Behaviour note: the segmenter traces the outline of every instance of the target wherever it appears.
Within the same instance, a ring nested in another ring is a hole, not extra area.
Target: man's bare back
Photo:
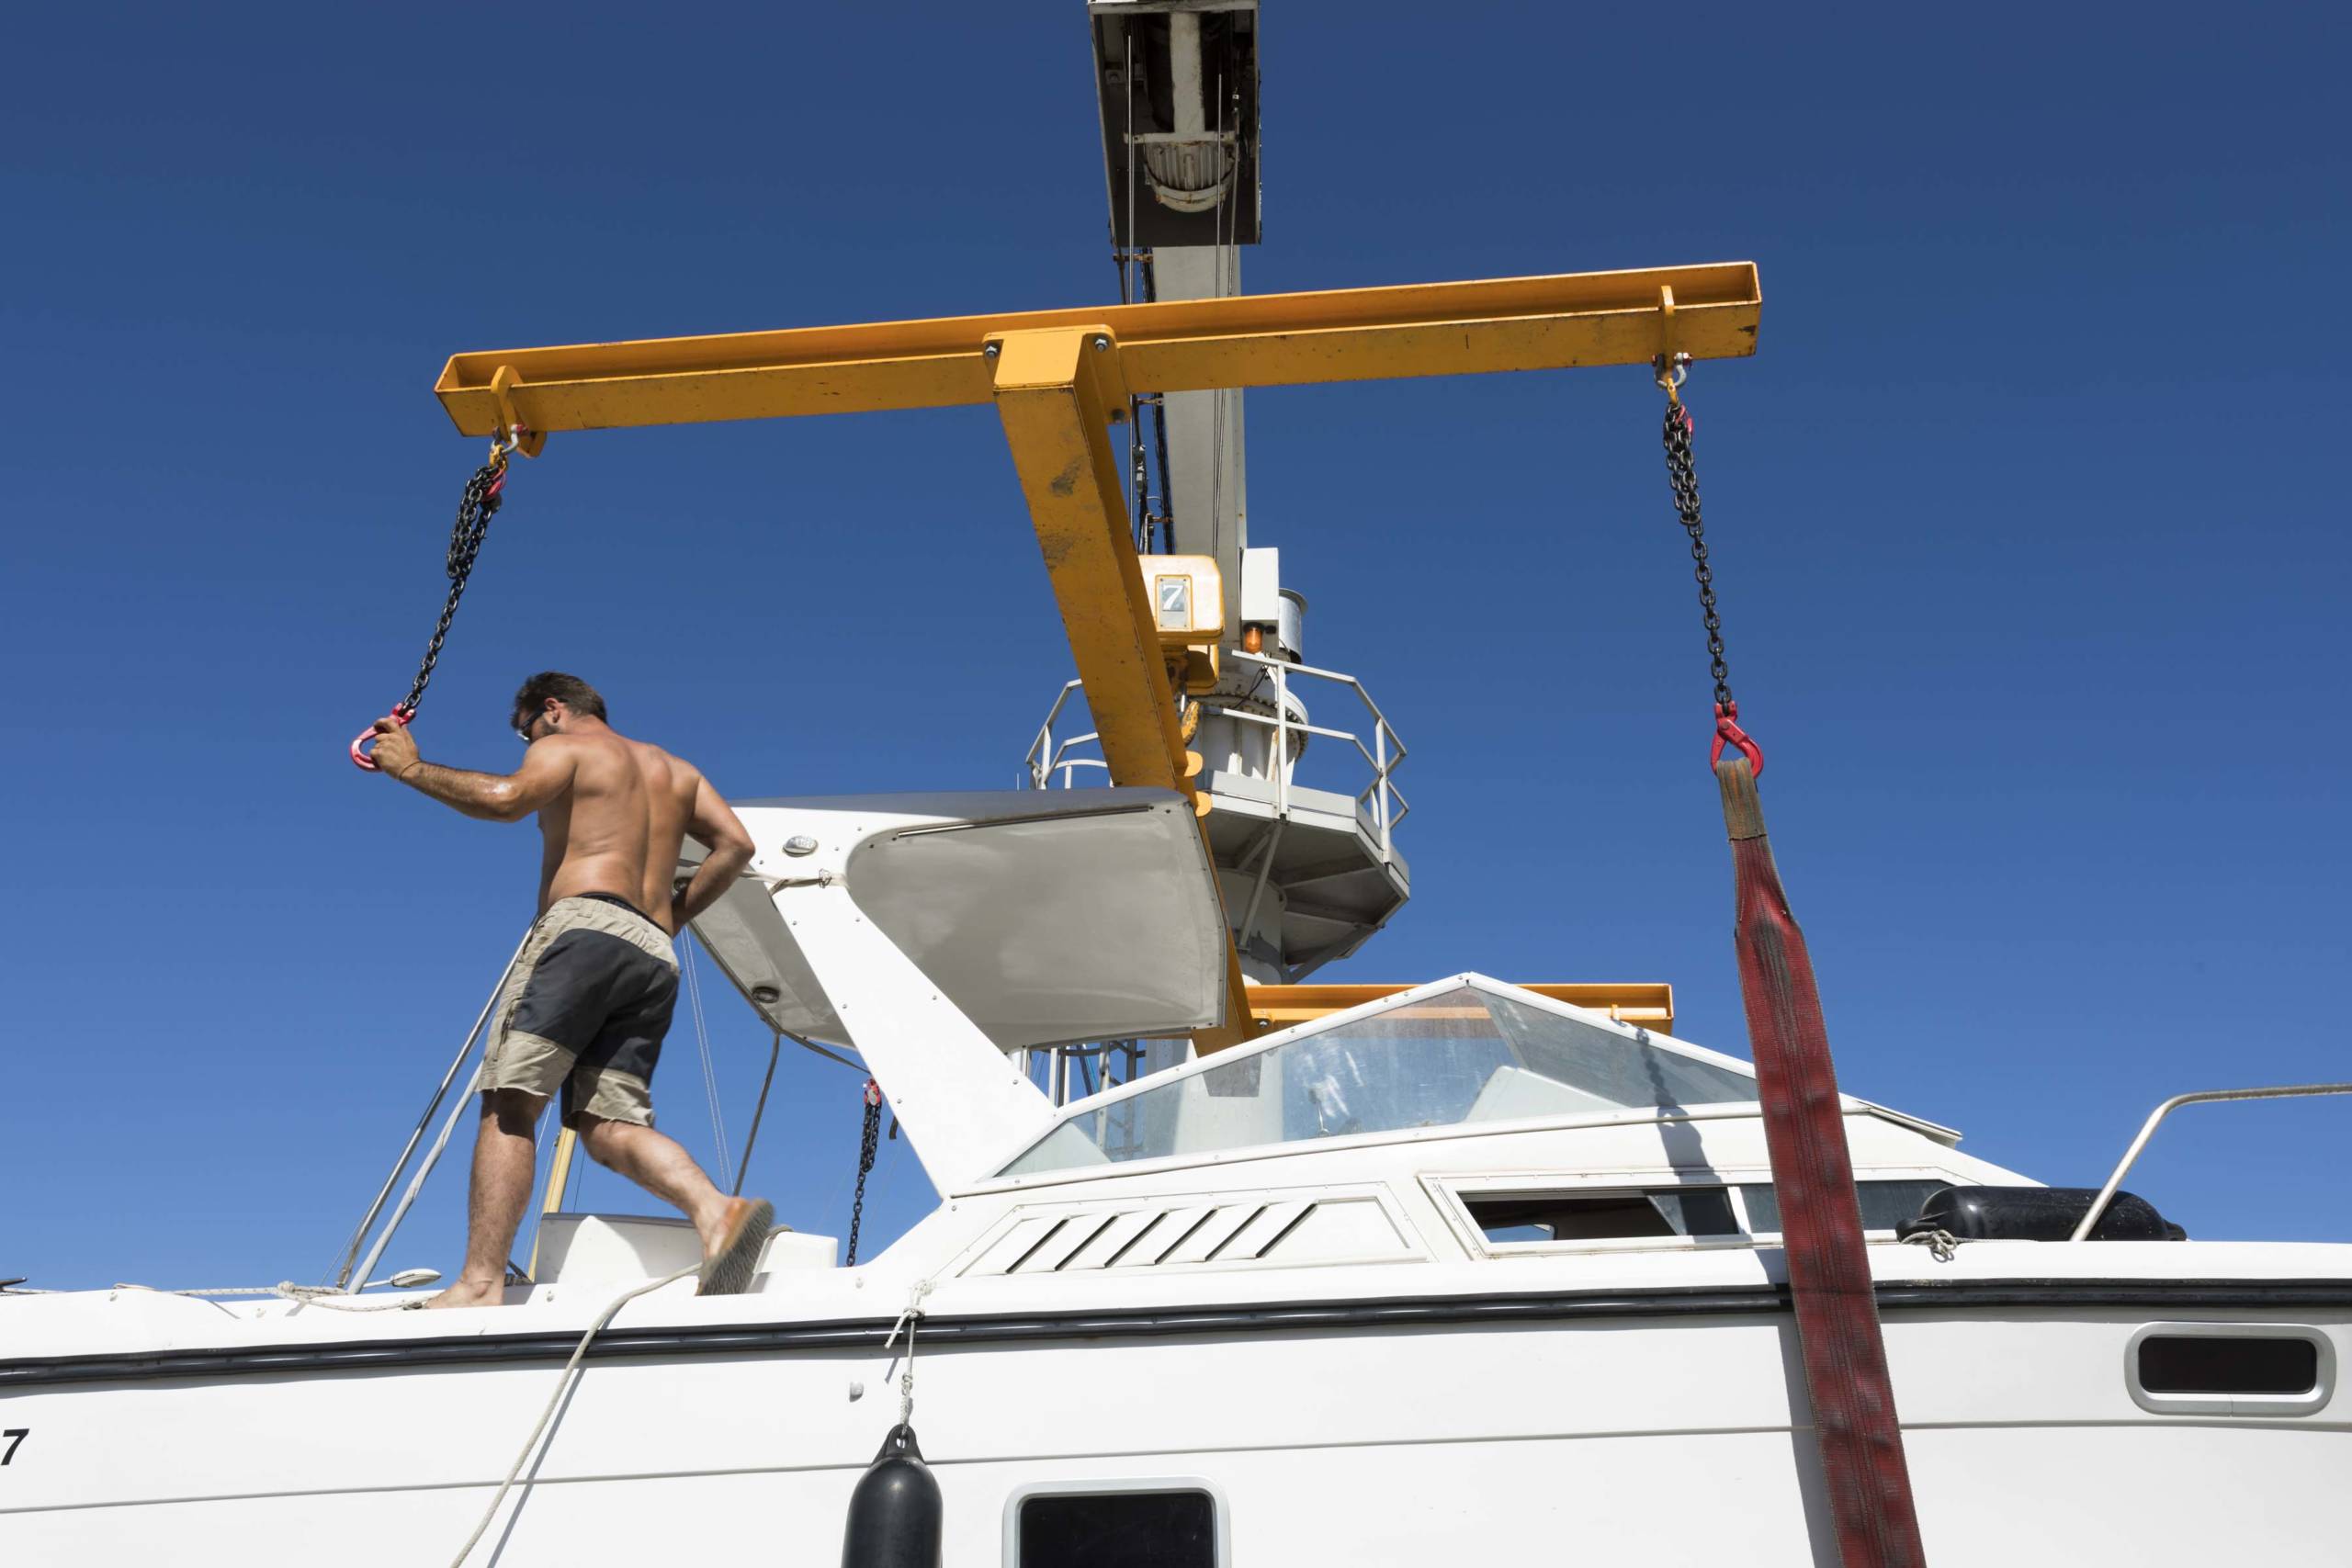
[[[653,1129],[650,1085],[678,989],[673,938],[724,893],[752,857],[752,845],[737,817],[695,767],[655,745],[624,737],[605,723],[602,697],[577,677],[543,671],[518,692],[512,727],[528,748],[521,766],[507,776],[448,768],[422,761],[411,733],[390,718],[377,724],[379,771],[472,817],[512,822],[537,812],[544,841],[536,923],[514,962],[481,1069],[484,1114],[476,1147],[466,1262],[458,1280],[428,1303],[436,1306],[490,1305],[503,1300],[507,1256],[533,1180],[535,1128],[541,1107],[560,1092],[565,1118],[591,1156],[679,1207],[694,1223],[704,1245],[703,1291],[730,1292],[748,1288],[774,1215],[767,1202],[722,1195],[682,1147]],[[690,884],[673,897],[673,878],[688,833],[708,848]]]
[[[537,810],[544,847],[538,902],[541,912],[560,898],[597,892],[623,896],[675,935],[683,922],[671,896],[673,874],[686,833],[714,846],[724,841],[734,817],[695,767],[651,743],[635,740],[598,723],[591,731],[548,734],[533,744],[571,771],[571,785]]]
[[[751,858],[752,841],[730,808],[695,767],[658,746],[622,736],[597,715],[575,712],[562,699],[548,697],[540,710],[515,714],[514,728],[530,744],[523,764],[513,775],[501,776],[448,768],[421,761],[407,730],[386,720],[380,724],[376,755],[380,771],[470,816],[506,822],[537,813],[544,844],[537,908],[542,913],[560,898],[600,893],[625,898],[674,935],[718,897]],[[683,840],[689,833],[709,852],[688,887],[674,898],[670,891]]]

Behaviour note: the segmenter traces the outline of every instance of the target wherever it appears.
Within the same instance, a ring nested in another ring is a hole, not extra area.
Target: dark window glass
[[[1916,1217],[1928,1198],[1951,1184],[1938,1179],[1858,1181],[1858,1194],[1864,1230],[1893,1231]],[[1747,1184],[1741,1187],[1753,1233],[1776,1234],[1783,1228],[1774,1189],[1770,1184]]]
[[[1017,1568],[1216,1568],[1214,1501],[1204,1491],[1125,1494],[1105,1493],[1030,1496],[1020,1504]]]
[[[1917,1217],[1928,1199],[1951,1184],[1938,1179],[1865,1181],[1857,1184],[1863,1224],[1866,1230],[1894,1230]]]
[[[1464,1195],[1464,1202],[1488,1240],[1497,1242],[1597,1240],[1681,1236],[1713,1237],[1739,1235],[1726,1190],[1720,1188],[1679,1187],[1638,1192]]]
[[[2318,1377],[2318,1348],[2311,1339],[2273,1337],[2227,1337],[2209,1336],[2152,1336],[2140,1343],[2139,1375],[2142,1387],[2152,1393],[2301,1394],[2315,1389]]]

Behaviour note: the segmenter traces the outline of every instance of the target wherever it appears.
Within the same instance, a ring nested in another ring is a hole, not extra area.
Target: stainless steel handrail
[[[527,928],[460,1047],[448,1066],[390,1173],[351,1237],[334,1282],[338,1290],[349,1288],[358,1254],[391,1191],[413,1155],[424,1131],[446,1097],[457,1075],[481,1033],[531,933]],[[368,1257],[371,1265],[390,1238],[389,1232]],[[364,1282],[366,1270],[360,1269],[360,1276]]]
[[[1393,831],[1412,808],[1392,779],[1408,753],[1399,735],[1357,678],[1342,672],[1227,649],[1224,657],[1231,662],[1255,665],[1272,674],[1273,714],[1249,711],[1240,705],[1247,699],[1213,694],[1197,698],[1209,711],[1275,732],[1276,764],[1272,772],[1277,816],[1287,814],[1290,779],[1285,762],[1296,757],[1291,738],[1320,737],[1352,747],[1371,772],[1371,780],[1352,798],[1368,818],[1384,862],[1394,861]],[[1099,759],[1070,755],[1074,749],[1100,742],[1094,732],[1057,739],[1053,728],[1081,681],[1065,682],[1023,761],[1024,787],[1052,788],[1057,772],[1062,787],[1071,787],[1077,768],[1108,768]],[[1290,718],[1288,709],[1289,682],[1297,676],[1333,682],[1348,687],[1370,715],[1370,746],[1356,731]]]
[[[2176,1109],[2191,1103],[2352,1094],[2352,1082],[2197,1091],[2176,1096],[2161,1103],[2149,1117],[2069,1240],[2076,1243],[2086,1240],[2106,1210],[2127,1174],[2160,1124]]]

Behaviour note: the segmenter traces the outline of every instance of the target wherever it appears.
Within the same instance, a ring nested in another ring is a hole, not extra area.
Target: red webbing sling
[[[1741,728],[1728,681],[1691,454],[1693,422],[1678,395],[1688,356],[1660,355],[1655,369],[1668,398],[1664,439],[1677,510],[1690,539],[1714,682],[1716,727],[1711,752],[1733,854],[1736,898],[1736,949],[1771,1170],[1781,1215],[1782,1245],[1824,1483],[1843,1568],[1921,1568],[1925,1561],[1877,1310],[1839,1096],[1813,969],[1800,929],[1790,912],[1767,839],[1755,780],[1763,764],[1759,748]]]
[[[1918,1568],[1924,1558],[1883,1345],[1837,1083],[1814,973],[1801,931],[1789,909],[1769,844],[1750,762],[1739,756],[1714,765],[1735,865],[1735,935],[1743,998],[1782,1228],[1782,1242],[1825,1485],[1845,1568]]]

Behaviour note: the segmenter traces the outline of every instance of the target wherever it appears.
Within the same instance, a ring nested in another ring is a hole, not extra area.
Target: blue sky
[[[2342,449],[2347,152],[2335,112],[2343,12],[2262,6],[1611,14],[1510,6],[1310,7],[1270,4],[1264,28],[1266,242],[1243,259],[1259,291],[1754,258],[1767,299],[1758,358],[1701,367],[1690,388],[1735,683],[1770,758],[1766,804],[1849,1089],[1966,1130],[1968,1149],[2053,1182],[2097,1182],[2154,1101],[2187,1088],[2352,1077],[2337,996],[2346,975]],[[0,120],[5,701],[8,992],[0,1269],[47,1285],[265,1283],[328,1266],[530,913],[537,835],[467,821],[348,767],[343,740],[402,692],[438,603],[448,513],[479,446],[453,435],[428,388],[453,350],[1097,302],[1114,291],[1080,6],[741,8],[659,23],[591,9],[559,23],[463,7],[26,14]],[[1706,666],[1645,374],[1609,370],[1251,393],[1252,529],[1310,598],[1310,656],[1363,677],[1409,742],[1415,902],[1336,978],[1669,979],[1688,1037],[1743,1054],[1720,819],[1704,764]],[[617,723],[693,756],[735,796],[1005,785],[1069,660],[995,418],[979,410],[559,436],[514,479],[417,731],[436,761],[507,767],[506,694],[532,669],[571,668],[604,688]],[[2132,1184],[2199,1235],[2346,1239],[2340,1151],[2352,1101],[2194,1110],[2161,1139]],[[802,1230],[842,1231],[857,1136],[854,1076],[788,1059],[752,1178]],[[768,1039],[721,993],[709,1029],[739,1140]],[[657,1087],[668,1127],[708,1151],[699,1067],[682,1027]],[[453,1173],[387,1262],[455,1267],[460,1197]],[[869,1217],[887,1236],[930,1201],[902,1143],[886,1145]],[[639,1206],[619,1179],[596,1173],[586,1203]]]

